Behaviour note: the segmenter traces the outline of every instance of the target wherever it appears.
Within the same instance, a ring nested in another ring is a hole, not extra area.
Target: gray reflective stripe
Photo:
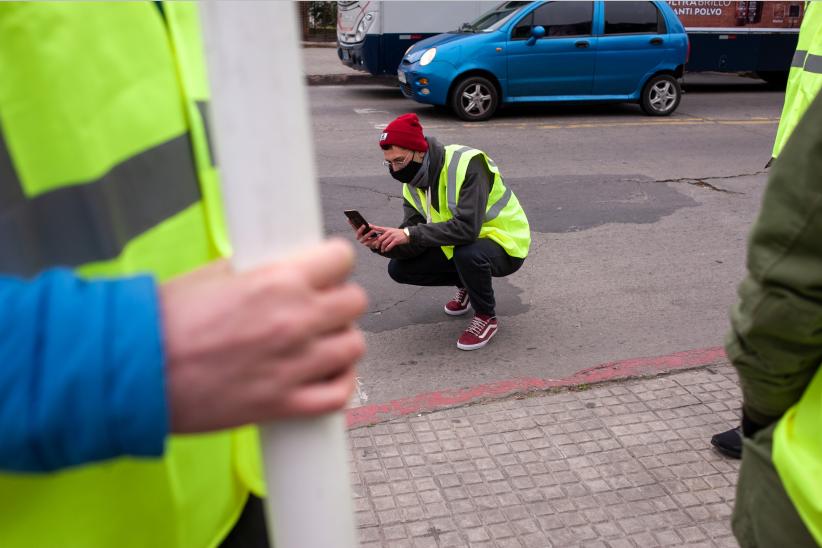
[[[207,142],[210,161],[212,167],[217,167],[217,159],[212,137],[210,115],[209,104],[205,101],[196,101],[196,105],[200,114],[203,124],[205,135]]]
[[[0,211],[2,211],[14,203],[22,201],[24,197],[21,184],[11,159],[10,154],[5,144],[2,129],[0,129]]]
[[[804,71],[807,72],[819,74],[822,74],[822,56],[818,55],[809,54],[806,59],[804,67]]]
[[[456,215],[456,207],[457,199],[456,192],[457,180],[456,180],[459,161],[462,155],[467,151],[472,150],[470,147],[460,147],[454,151],[449,163],[447,178],[447,185],[448,207],[452,214],[452,215]]]
[[[805,59],[808,51],[797,50],[794,55],[791,63],[791,67],[803,67],[805,63]]]
[[[501,212],[505,208],[509,202],[513,193],[510,187],[507,187],[505,191],[498,201],[493,204],[487,211],[485,217],[485,222],[489,222],[497,217]]]
[[[418,191],[414,188],[407,185],[406,186],[408,193],[411,197],[412,205],[414,205],[419,212],[424,216],[426,215],[425,211],[423,208],[419,195]]]
[[[89,183],[60,188],[7,207],[0,207],[0,272],[29,276],[51,266],[77,266],[90,262],[115,259],[129,241],[199,201],[201,195],[193,160],[193,152],[189,135],[185,134],[128,159],[113,168],[99,179]]]

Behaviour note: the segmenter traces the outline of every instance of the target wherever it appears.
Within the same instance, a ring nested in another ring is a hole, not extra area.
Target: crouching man
[[[474,350],[484,347],[498,331],[492,277],[504,277],[516,272],[522,265],[530,247],[530,230],[527,218],[516,196],[504,183],[496,164],[482,151],[462,145],[443,145],[434,138],[425,136],[416,114],[405,114],[392,121],[385,129],[379,140],[390,175],[403,184],[404,218],[399,228],[372,226],[367,232],[364,226],[357,231],[358,241],[390,259],[387,273],[398,283],[422,286],[456,286],[456,295],[443,306],[446,315],[463,315],[473,308],[475,315],[456,343],[460,350]]]

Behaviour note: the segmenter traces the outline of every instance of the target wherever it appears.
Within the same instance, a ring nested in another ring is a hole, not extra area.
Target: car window
[[[663,16],[652,2],[642,1],[607,1],[605,5],[605,24],[604,35],[625,34],[654,34],[667,32]]]
[[[530,1],[508,1],[500,4],[491,10],[483,14],[477,19],[469,23],[463,23],[458,32],[483,32],[492,31],[497,29],[506,22],[521,8],[531,3]]]
[[[530,35],[532,25],[533,17],[533,13],[531,13],[526,16],[517,24],[512,33],[512,39],[527,39]]]
[[[591,35],[592,31],[593,9],[593,2],[587,1],[554,1],[546,4],[536,9],[517,24],[512,32],[512,39],[526,39],[530,37],[532,26],[543,26],[545,30],[545,38]]]

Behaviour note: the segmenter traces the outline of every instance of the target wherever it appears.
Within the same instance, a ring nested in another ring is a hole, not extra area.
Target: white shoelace
[[[455,299],[458,303],[459,302],[461,306],[464,302],[467,295],[467,289],[458,289]]]
[[[491,319],[485,320],[482,319],[477,316],[474,316],[469,326],[466,330],[467,331],[477,336],[477,337],[481,337],[483,332],[491,321]]]

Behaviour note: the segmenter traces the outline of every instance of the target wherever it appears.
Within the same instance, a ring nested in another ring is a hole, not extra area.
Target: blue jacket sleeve
[[[164,382],[164,362],[156,285],[148,276],[85,282],[69,271],[57,269],[46,272],[30,282],[0,275],[0,470],[25,472],[45,472],[125,455],[149,457],[162,455],[168,427],[168,416]]]

